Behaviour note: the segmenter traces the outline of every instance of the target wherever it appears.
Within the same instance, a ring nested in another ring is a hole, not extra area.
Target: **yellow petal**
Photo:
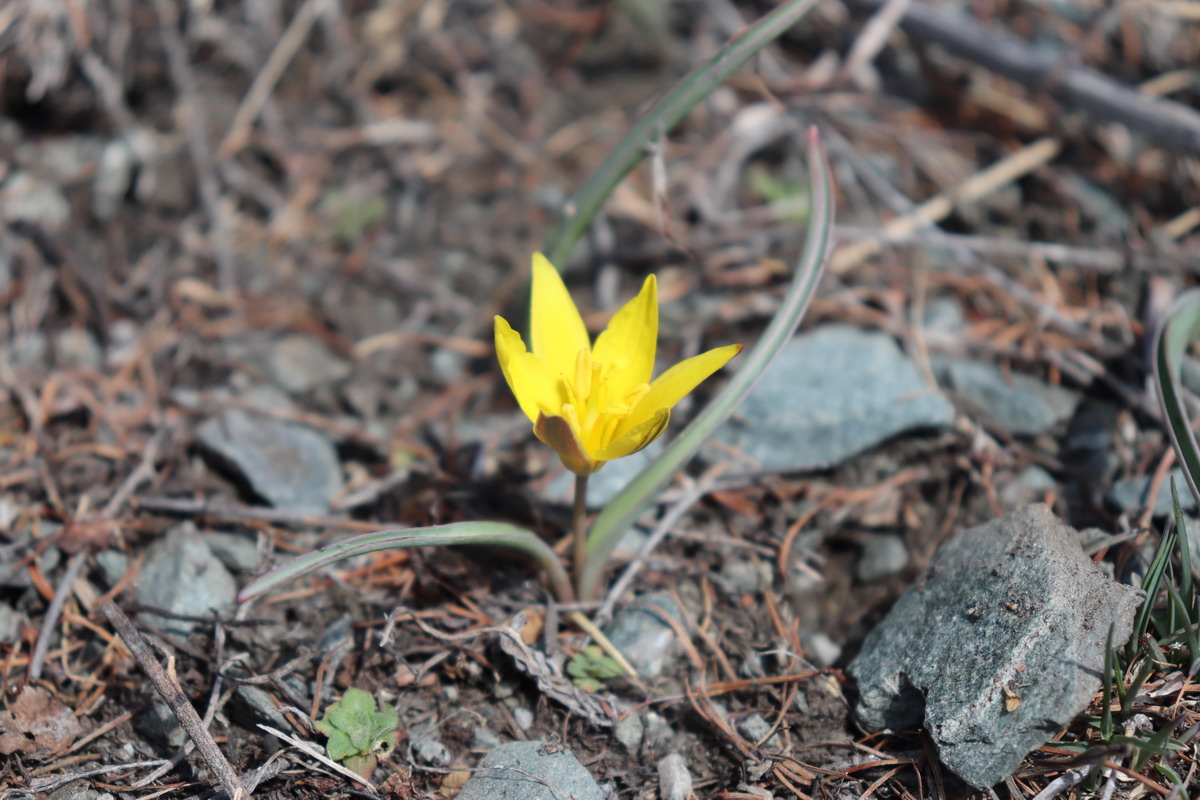
[[[651,383],[650,388],[618,428],[616,435],[618,439],[652,418],[662,409],[669,409],[699,384],[741,351],[742,346],[735,344],[711,350],[683,361],[670,368]]]
[[[640,292],[615,314],[606,329],[597,338],[593,352],[593,359],[607,367],[605,385],[606,396],[599,401],[601,406],[621,400],[638,385],[649,382],[653,373],[658,327],[658,310],[656,280],[653,274],[646,279]]]
[[[637,452],[647,446],[662,434],[669,422],[670,410],[664,408],[655,413],[652,418],[638,425],[607,446],[601,449],[594,455],[598,461],[606,461],[630,455]]]
[[[538,439],[552,448],[569,470],[579,475],[587,475],[600,467],[590,456],[580,440],[576,426],[564,416],[552,416],[541,413],[535,422],[534,431]]]
[[[590,339],[580,314],[558,272],[540,252],[533,255],[531,317],[531,350],[556,375],[564,375],[569,382],[574,380],[578,354],[581,349],[590,348]]]
[[[559,381],[536,356],[528,352],[522,339],[503,318],[496,316],[494,320],[495,326],[495,344],[500,365],[505,378],[523,412],[535,423],[542,409],[555,414],[564,401],[558,389]]]

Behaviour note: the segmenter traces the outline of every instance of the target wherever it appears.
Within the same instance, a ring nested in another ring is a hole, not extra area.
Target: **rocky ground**
[[[593,330],[653,272],[661,286],[661,364],[728,342],[754,343],[780,302],[809,211],[803,130],[818,126],[838,184],[837,247],[803,328],[743,407],[617,549],[614,580],[664,517],[676,518],[604,628],[638,668],[639,680],[606,677],[585,636],[559,617],[533,564],[501,550],[406,550],[359,557],[237,608],[236,591],[269,565],[359,532],[478,519],[514,521],[564,546],[571,483],[503,386],[490,341],[493,314],[522,318],[529,263],[575,190],[654,101],[770,5],[712,0],[612,4],[402,0],[233,3],[124,0],[87,4],[11,0],[0,6],[0,653],[6,711],[0,711],[0,795],[75,798],[207,797],[238,780],[261,796],[642,798],[927,797],[1172,794],[1167,768],[1194,782],[1200,693],[1191,670],[1166,661],[1140,688],[1121,726],[1130,738],[1171,727],[1179,747],[1142,764],[1133,745],[1098,740],[1106,633],[1127,628],[1168,511],[1173,459],[1148,376],[1149,339],[1173,297],[1193,282],[1200,236],[1196,57],[1200,36],[1193,4],[981,3],[969,9],[948,5],[825,1],[687,116],[613,194],[563,273]],[[327,759],[317,723],[352,686],[397,709],[397,737],[366,785]],[[654,447],[596,473],[589,501],[600,509],[657,451]],[[722,382],[719,376],[676,410],[668,439]],[[916,689],[929,706],[897,716],[873,712]],[[962,733],[989,750],[1017,742],[998,763],[961,751]],[[1071,650],[1070,676],[1036,653]],[[985,710],[987,735],[963,709]]]

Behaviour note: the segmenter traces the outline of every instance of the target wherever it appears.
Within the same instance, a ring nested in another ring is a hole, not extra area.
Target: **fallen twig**
[[[109,601],[101,605],[101,610],[115,629],[143,670],[196,746],[205,762],[213,772],[221,785],[233,800],[248,800],[250,796],[236,772],[222,753],[174,677],[173,664],[170,671],[164,670],[152,653],[145,640],[126,615],[113,602]]]

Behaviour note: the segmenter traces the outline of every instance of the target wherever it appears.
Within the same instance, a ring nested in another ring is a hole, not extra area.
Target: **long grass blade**
[[[812,205],[805,244],[791,285],[781,307],[739,369],[703,412],[667,447],[660,457],[647,467],[604,508],[593,523],[588,539],[587,559],[578,589],[581,600],[594,597],[606,561],[620,538],[753,388],[801,321],[818,284],[830,251],[834,209],[832,176],[820,146],[817,130],[813,128],[808,133],[808,162],[810,174]]]
[[[574,599],[574,592],[568,575],[561,561],[545,542],[532,532],[510,524],[491,522],[461,522],[439,526],[374,532],[346,539],[299,557],[255,579],[240,592],[237,600],[244,602],[291,581],[342,560],[352,557],[382,550],[430,546],[488,545],[508,547],[522,551],[536,559],[547,571],[552,588],[560,601],[568,602]]]
[[[1171,487],[1173,510],[1177,532],[1177,541],[1181,559],[1181,573],[1180,588],[1188,613],[1189,620],[1194,623],[1200,621],[1192,616],[1195,597],[1193,581],[1193,566],[1191,558],[1191,549],[1185,517],[1178,499],[1178,494],[1173,477]]]
[[[1157,334],[1154,346],[1154,381],[1167,430],[1194,498],[1200,506],[1200,490],[1197,483],[1200,478],[1200,448],[1191,427],[1179,375],[1180,366],[1189,346],[1200,332],[1200,290],[1193,290],[1184,294],[1173,304]]]
[[[1173,522],[1168,528],[1141,582],[1141,587],[1147,594],[1135,618],[1133,632],[1127,646],[1127,656],[1131,659],[1136,652],[1140,639],[1146,632],[1169,560],[1174,549],[1174,538],[1177,534],[1177,530]]]
[[[549,238],[543,251],[560,270],[566,268],[575,245],[617,185],[646,155],[652,142],[668,133],[700,102],[764,47],[785,32],[817,4],[817,0],[790,0],[735,36],[720,52],[688,74],[643,117],[587,179],[567,205],[562,219]]]
[[[1120,688],[1123,682],[1123,674],[1119,674],[1117,663],[1117,655],[1114,645],[1114,627],[1110,625],[1107,636],[1106,643],[1102,690],[1102,708],[1099,726],[1100,730],[1101,741],[1107,744],[1111,741],[1115,729],[1112,708],[1112,697],[1114,686],[1120,693]]]

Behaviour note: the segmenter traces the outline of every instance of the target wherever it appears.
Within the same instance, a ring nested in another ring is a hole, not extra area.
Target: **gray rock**
[[[1059,386],[1052,386],[1032,376],[1015,373],[1010,375],[1003,373],[993,364],[952,357],[938,356],[931,359],[931,364],[940,381],[949,389],[969,402],[973,412],[980,412],[982,423],[993,422],[1011,434],[1032,436],[1041,434],[1070,418],[1079,402],[1079,394]]]
[[[233,577],[207,546],[205,539],[190,521],[174,527],[150,547],[136,582],[136,596],[139,604],[181,614],[200,616],[232,604],[237,593]],[[195,622],[148,615],[145,621],[164,632],[186,635],[194,628]]]
[[[855,567],[855,574],[858,581],[865,584],[898,574],[907,566],[909,559],[907,547],[899,534],[870,534],[865,537],[861,556]]]
[[[693,782],[684,757],[679,752],[672,752],[658,761],[659,791],[661,800],[687,800],[692,791]]]
[[[490,751],[501,744],[499,736],[489,728],[485,726],[478,726],[472,731],[471,746],[472,750]]]
[[[24,223],[40,227],[47,232],[58,231],[71,217],[71,207],[65,196],[57,186],[36,177],[28,172],[15,172],[3,186],[3,191],[0,195],[0,217],[10,223]]]
[[[45,369],[48,352],[48,343],[44,334],[39,331],[30,331],[26,333],[18,333],[12,342],[3,344],[0,348],[0,361],[6,362],[10,366],[18,368]]]
[[[124,575],[129,566],[129,558],[124,554],[116,550],[106,549],[96,554],[96,563],[107,586],[114,587]]]
[[[899,729],[925,723],[945,764],[974,787],[986,788],[1012,774],[1027,753],[1041,744],[1087,706],[1099,685],[1109,628],[1116,644],[1126,641],[1143,594],[1132,587],[1115,583],[1082,553],[1076,532],[1059,521],[1045,505],[1035,504],[961,534],[942,547],[921,579],[902,597],[876,629],[871,632],[849,670],[858,683],[860,699],[855,712],[868,730]]]
[[[133,719],[133,727],[144,736],[161,747],[172,750],[180,748],[188,739],[187,735],[179,724],[178,720],[168,706],[160,700],[155,700],[148,709],[135,715]]]
[[[242,722],[252,730],[256,724],[263,723],[287,732],[293,727],[270,694],[257,686],[248,684],[237,685],[229,704],[231,718]]]
[[[95,335],[83,327],[71,327],[58,332],[53,338],[53,345],[57,364],[66,367],[84,367],[90,369],[100,369],[103,361],[103,351]]]
[[[259,566],[259,557],[257,544],[253,539],[241,534],[226,532],[210,532],[205,537],[206,542],[214,554],[230,569],[237,572],[255,572]]]
[[[92,184],[92,210],[97,219],[107,222],[114,218],[120,208],[131,185],[137,161],[134,150],[125,138],[111,140],[105,147],[96,168],[96,174]]]
[[[644,530],[634,525],[622,535],[613,551],[613,558],[633,558],[638,554],[649,539],[649,534]]]
[[[49,800],[111,800],[113,795],[93,789],[86,781],[77,780],[60,787],[49,795]]]
[[[829,636],[822,631],[801,635],[801,642],[807,654],[814,664],[823,668],[831,667],[842,655],[842,647]]]
[[[19,588],[31,587],[33,583],[28,569],[23,566],[19,567],[12,563],[3,563],[9,559],[0,560],[0,587]],[[51,545],[46,548],[36,560],[37,565],[44,575],[51,574],[61,560],[61,552],[58,547]],[[56,524],[43,521],[41,525],[41,534],[43,538],[50,537],[60,526]],[[17,553],[22,562],[29,553],[27,549]]]
[[[906,431],[925,428],[943,428],[952,424],[954,413],[951,403],[924,381],[914,364],[905,356],[890,336],[832,324],[795,338],[782,352],[730,421],[717,432],[714,438],[745,453],[768,471],[806,470],[830,467]]]
[[[635,711],[630,711],[615,724],[614,735],[627,752],[635,755],[640,747],[644,734],[644,725],[640,714]]]
[[[611,641],[626,657],[642,677],[653,678],[659,676],[677,644],[674,630],[657,612],[643,606],[658,605],[677,620],[683,620],[683,613],[670,592],[659,591],[640,596],[631,603],[620,610],[605,633]]]
[[[965,320],[962,305],[958,299],[944,296],[934,297],[928,304],[923,317],[923,322],[926,338],[931,339],[935,338],[948,341],[952,338],[960,335],[965,325]]]
[[[25,615],[15,610],[7,603],[0,602],[0,644],[6,644],[17,641]]]
[[[1166,516],[1173,514],[1173,507],[1171,493],[1171,483],[1174,479],[1181,508],[1187,514],[1195,514],[1197,507],[1181,468],[1175,468],[1170,470],[1160,485],[1154,501],[1153,515]],[[1154,476],[1147,475],[1136,479],[1123,479],[1114,483],[1107,496],[1108,501],[1123,511],[1134,511],[1143,507],[1147,502],[1149,489]]]
[[[532,728],[534,721],[534,715],[529,709],[523,706],[517,706],[512,709],[513,719],[519,728],[524,731],[528,731]]]
[[[462,788],[456,800],[565,800],[605,800],[605,795],[597,783],[570,751],[559,746],[550,747],[543,741],[515,741],[498,746],[483,758],[478,769]]]
[[[462,379],[468,360],[463,354],[444,348],[436,348],[430,357],[429,361],[431,370],[436,377],[446,383],[452,383]]]
[[[762,740],[770,732],[772,725],[761,713],[753,713],[740,720],[737,725],[739,731],[746,740],[753,744],[755,744]]]
[[[349,376],[352,367],[320,342],[308,336],[291,335],[274,344],[267,355],[265,367],[273,382],[281,388],[293,394],[302,394],[320,386],[335,383]]]
[[[1039,501],[1044,497],[1046,492],[1053,490],[1058,486],[1055,479],[1051,474],[1041,467],[1036,465],[1031,465],[1026,468],[1000,490],[999,498],[1003,507],[1007,509],[1012,509]]]
[[[411,747],[414,756],[421,762],[429,766],[440,767],[450,764],[451,754],[447,747],[438,739],[431,737],[420,737],[413,741]]]
[[[223,459],[240,473],[255,492],[277,508],[313,515],[327,513],[333,498],[340,492],[342,484],[341,470],[333,444],[318,431],[238,408],[230,408],[202,424],[197,431],[198,442],[205,448]]]
[[[771,570],[769,564],[761,560],[757,562],[744,559],[731,559],[723,562],[721,569],[721,575],[728,584],[731,590],[740,594],[754,594],[771,585]]]
[[[675,731],[661,714],[653,711],[647,711],[645,717],[645,745],[652,750],[660,751],[670,743],[675,738]]]

